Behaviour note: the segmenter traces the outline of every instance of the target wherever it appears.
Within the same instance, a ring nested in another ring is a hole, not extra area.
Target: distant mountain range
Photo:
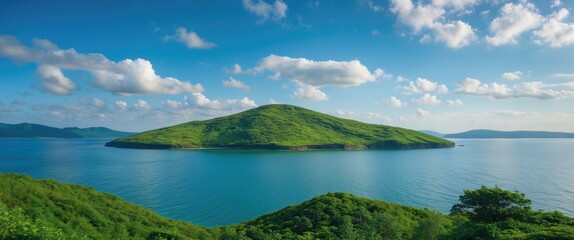
[[[431,135],[439,137],[450,138],[574,138],[574,133],[559,132],[539,131],[504,131],[488,130],[481,129],[477,130],[472,130],[464,132],[451,134],[442,134],[437,132],[426,130],[422,130],[421,132]]]
[[[115,138],[128,136],[136,133],[116,131],[108,128],[101,127],[79,128],[75,127],[61,128],[56,128],[38,124],[27,123],[15,124],[8,124],[0,123],[0,138]]]

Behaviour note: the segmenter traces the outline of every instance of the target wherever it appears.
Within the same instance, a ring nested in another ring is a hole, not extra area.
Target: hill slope
[[[76,185],[64,184],[51,180],[35,180],[25,176],[13,174],[0,174],[0,239],[139,239],[145,239],[155,235],[168,234],[182,235],[194,239],[211,239],[211,233],[205,228],[186,223],[168,219],[158,215],[147,209],[132,204],[112,195],[98,192],[92,189]],[[34,234],[33,230],[45,232],[47,227],[48,231],[40,234],[41,237],[34,238],[28,236]],[[5,234],[1,231],[21,231],[14,233]],[[15,235],[15,238],[6,238],[2,235]],[[11,223],[13,226],[4,226]]]
[[[574,240],[574,219],[557,212],[528,211],[522,215],[513,219],[495,222],[486,222],[476,221],[464,215],[446,215],[430,210],[404,206],[358,197],[345,193],[329,193],[240,224],[221,227],[207,228],[188,223],[168,219],[109,194],[96,192],[95,190],[77,185],[64,184],[51,180],[35,180],[23,175],[11,174],[0,174],[0,239],[223,239],[272,239],[276,240],[287,239],[448,239],[555,239]],[[512,193],[502,190],[500,198]],[[505,202],[501,207],[512,207],[512,204]]]
[[[135,135],[117,139],[106,144],[106,146],[133,148],[230,148],[253,149],[364,149],[368,148],[377,149],[405,149],[451,147],[455,144],[447,140],[434,137],[417,131],[381,125],[363,123],[352,120],[339,118],[298,107],[289,105],[267,105],[236,114],[204,121],[194,121],[170,127],[149,131]]]
[[[135,133],[117,131],[102,127],[80,128],[73,127],[61,129],[37,124],[26,123],[16,124],[8,124],[0,123],[0,138],[113,138],[124,137]]]
[[[465,132],[453,134],[447,134],[443,137],[448,138],[574,138],[574,133],[555,132],[539,131],[506,131],[486,130],[480,129],[478,130],[473,130]]]

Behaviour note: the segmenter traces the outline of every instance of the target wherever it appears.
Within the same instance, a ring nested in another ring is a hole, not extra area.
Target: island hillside
[[[283,105],[274,104],[263,106],[228,116],[204,121],[194,121],[174,126],[149,131],[111,141],[105,146],[128,148],[220,148],[243,149],[276,149],[293,150],[316,149],[406,149],[431,148],[454,147],[453,142],[412,130],[382,125],[362,123],[354,120],[344,119],[298,107],[290,105]]]
[[[242,223],[228,226],[207,228],[190,223],[168,219],[142,207],[137,206],[115,196],[77,185],[64,184],[51,180],[35,180],[25,175],[9,174],[0,174],[0,239],[168,239],[266,240],[297,239],[353,239],[357,240],[386,239],[533,239],[555,239],[574,240],[574,219],[556,211],[548,212],[530,210],[530,201],[522,193],[507,191],[496,187],[492,188],[484,187],[474,190],[466,190],[453,207],[449,216],[432,210],[411,207],[358,197],[347,193],[330,193],[316,197],[302,203],[279,210]]]
[[[10,124],[0,123],[0,138],[114,138],[123,137],[134,134],[130,132],[123,132],[117,131],[107,128],[101,127],[79,128],[75,127],[61,128],[56,128],[38,124],[27,123],[15,124]]]

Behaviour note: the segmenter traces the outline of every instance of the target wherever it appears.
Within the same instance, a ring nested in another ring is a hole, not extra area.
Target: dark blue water
[[[532,200],[534,209],[558,210],[574,217],[574,139],[519,139],[455,140],[466,146],[446,149],[394,151],[269,151],[191,150],[135,150],[102,147],[107,139],[77,140],[39,139],[0,139],[0,172],[25,173],[36,178],[53,178],[63,182],[80,184],[119,196],[134,203],[151,209],[164,216],[208,226],[223,225],[239,222],[304,201],[321,194],[338,191],[349,192],[360,196],[420,207],[435,209],[447,213],[465,189],[472,189],[485,185],[491,186],[498,185],[504,188],[523,192]]]

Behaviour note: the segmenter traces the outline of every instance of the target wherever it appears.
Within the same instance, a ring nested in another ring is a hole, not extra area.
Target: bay
[[[102,145],[110,139],[0,139],[0,173],[24,173],[36,178],[51,178],[68,183],[79,184],[116,195],[126,200],[153,210],[164,216],[206,226],[226,225],[245,221],[328,192],[347,192],[365,197],[413,206],[434,209],[447,213],[465,189],[474,189],[483,185],[500,187],[525,193],[532,200],[534,209],[558,210],[574,218],[574,139],[455,139],[457,144],[465,146],[456,148],[395,151],[254,151],[218,150],[150,150],[109,148]]]

